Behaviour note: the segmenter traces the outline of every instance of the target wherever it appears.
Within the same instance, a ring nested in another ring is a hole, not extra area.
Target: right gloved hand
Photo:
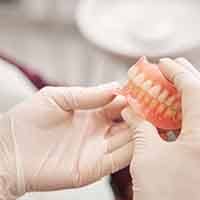
[[[176,62],[170,59],[162,59],[160,62],[160,69],[169,80],[173,82],[181,93],[182,97],[182,110],[183,114],[182,119],[182,128],[180,136],[175,142],[167,143],[160,138],[155,127],[148,122],[140,118],[134,110],[135,109],[134,104],[123,110],[122,114],[124,119],[129,125],[134,135],[134,139],[135,143],[133,161],[132,159],[130,170],[133,180],[134,200],[186,200],[190,199],[195,200],[200,200],[200,192],[199,188],[200,182],[200,175],[199,171],[200,167],[200,98],[200,73],[189,63],[184,59],[178,59]]]
[[[30,191],[46,191],[83,186],[96,181],[109,174],[127,166],[130,162],[132,156],[133,150],[132,134],[125,122],[115,122],[120,118],[121,110],[127,105],[125,100],[114,99],[113,91],[119,86],[115,84],[109,84],[104,86],[88,88],[73,87],[69,88],[61,87],[54,87],[44,88],[29,100],[17,106],[4,115],[0,121],[0,150],[1,167],[0,174],[10,187],[9,192],[18,196]],[[9,190],[4,187],[4,191]],[[4,176],[6,172],[8,176]],[[0,175],[0,181],[2,180]]]

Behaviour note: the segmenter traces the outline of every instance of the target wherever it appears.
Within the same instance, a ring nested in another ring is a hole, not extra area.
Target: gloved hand
[[[33,191],[45,191],[76,187],[82,186],[96,181],[104,176],[116,171],[126,166],[130,163],[133,151],[132,133],[124,122],[119,122],[121,111],[126,106],[126,100],[115,98],[113,91],[119,86],[115,84],[109,84],[103,86],[87,88],[72,87],[68,88],[62,87],[48,87],[41,90],[32,98],[25,102],[17,106],[3,116],[0,121],[0,149],[1,147],[0,156],[1,161],[0,180],[2,174],[2,178],[7,183],[3,184],[3,190],[6,191],[5,187],[11,187],[8,190],[10,194],[21,195],[26,192]],[[10,196],[8,199],[15,198]]]
[[[176,62],[170,59],[160,59],[160,68],[166,77],[173,82],[181,93],[182,97],[182,112],[183,117],[181,134],[175,142],[167,143],[160,138],[155,127],[148,122],[140,118],[135,110],[134,105],[131,105],[123,110],[122,115],[131,128],[134,134],[134,139],[135,143],[133,161],[132,159],[130,170],[133,180],[134,200],[186,200],[190,199],[195,200],[200,200],[200,192],[199,188],[200,184],[200,175],[199,171],[200,167],[200,108],[199,104],[200,100],[200,74],[186,59],[177,59]]]

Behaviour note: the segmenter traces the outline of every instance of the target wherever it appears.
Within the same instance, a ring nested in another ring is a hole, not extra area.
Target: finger
[[[131,106],[126,107],[124,110],[123,108],[122,114],[121,112],[122,117],[132,130],[134,130],[138,125],[144,121],[139,115],[139,114],[136,113],[138,112],[134,112]]]
[[[163,142],[159,136],[156,128],[150,123],[143,119],[139,117],[137,113],[135,113],[131,107],[126,107],[122,112],[123,119],[126,121],[131,128],[133,132],[136,149],[136,151],[138,147],[139,149],[145,145],[148,144],[151,146],[154,146],[159,144]]]
[[[199,80],[195,77],[191,71],[186,70],[186,68],[181,65],[170,59],[164,59],[160,61],[160,65],[159,65],[161,70],[168,79],[174,82],[177,87],[181,92],[182,94],[182,132],[191,132],[191,130],[195,130],[198,129],[199,125],[200,113],[200,108],[199,104],[200,100],[200,80]]]
[[[192,73],[193,73],[194,76],[198,79],[200,79],[200,73],[187,59],[180,57],[181,58],[176,58],[175,61],[186,68],[186,69]]]
[[[76,109],[89,109],[96,108],[104,106],[109,103],[113,100],[115,96],[114,91],[120,86],[115,82],[95,87],[65,87],[48,87],[42,90],[41,91],[41,92],[49,97],[53,98],[53,99],[63,110],[68,111]]]
[[[121,112],[125,107],[127,104],[127,103],[126,99],[122,96],[117,96],[112,102],[101,109],[98,111],[101,112],[103,114],[106,119],[112,120],[116,120],[121,118]]]
[[[191,71],[187,70],[184,66],[177,63],[171,59],[167,58],[162,58],[164,59],[160,59],[159,66],[159,67],[161,71],[166,77],[169,80],[174,83],[179,91],[181,91],[187,89],[193,89],[192,87],[195,83],[198,84],[199,84],[199,80],[195,77]]]
[[[110,153],[114,151],[128,143],[133,140],[133,134],[129,127],[124,123],[119,123],[121,124],[118,124],[112,128],[107,138],[106,137],[107,145],[107,153]]]
[[[108,175],[117,171],[128,166],[130,164],[133,154],[134,144],[133,142],[129,142],[129,143],[113,152],[105,155],[103,158],[102,163],[102,176]]]

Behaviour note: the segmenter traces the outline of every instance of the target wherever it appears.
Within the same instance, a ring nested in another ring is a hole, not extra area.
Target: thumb
[[[109,103],[113,100],[115,96],[114,91],[119,88],[119,87],[118,83],[114,82],[106,84],[95,87],[48,87],[41,90],[40,93],[41,93],[46,96],[52,98],[55,103],[64,110],[66,111],[70,111],[76,109],[89,109],[101,107]]]
[[[184,65],[187,63],[181,64],[172,60],[168,58],[165,58],[160,60],[159,67],[162,72],[168,79],[174,83],[181,94],[181,98],[182,118],[182,132],[185,133],[190,132],[191,134],[191,130],[198,130],[199,132],[199,127],[200,109],[199,105],[200,97],[200,79],[198,78],[199,74],[191,64],[189,68]],[[188,67],[188,62],[187,65]]]
[[[144,119],[143,119],[129,106],[122,111],[122,116],[123,118],[127,123],[133,132],[135,143],[135,151],[138,151],[147,147],[154,147],[155,149],[155,146],[160,144],[163,142],[158,133],[157,129],[150,123]]]

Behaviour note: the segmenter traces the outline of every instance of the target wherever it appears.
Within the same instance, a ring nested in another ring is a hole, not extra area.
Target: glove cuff
[[[21,164],[21,160],[19,156],[19,153],[16,142],[14,130],[13,132],[12,127],[12,121],[8,116],[4,115],[4,116],[0,118],[0,200],[2,195],[2,199],[11,200],[13,200],[23,195],[26,191],[23,169]]]

